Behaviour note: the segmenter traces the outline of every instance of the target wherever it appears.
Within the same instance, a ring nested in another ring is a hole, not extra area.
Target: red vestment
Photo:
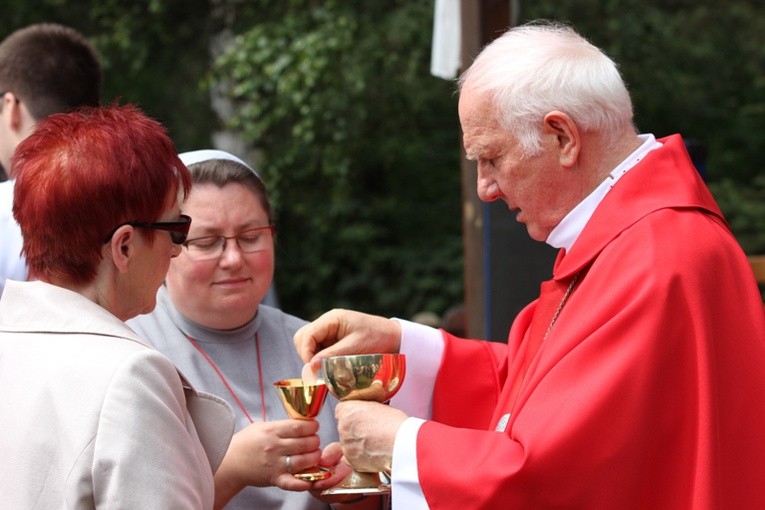
[[[603,199],[570,251],[556,261],[552,280],[543,284],[543,292],[559,292],[551,301],[554,306],[574,275],[580,278],[547,336],[535,338],[540,350],[528,359],[529,333],[538,301],[526,306],[513,323],[507,345],[456,338],[445,333],[445,350],[433,397],[433,420],[422,424],[417,439],[418,474],[423,492],[431,509],[696,509],[765,509],[765,317],[762,300],[746,258],[689,159],[681,138],[674,134],[623,176]],[[494,431],[499,419],[510,412],[504,433]],[[543,335],[550,321],[549,310],[540,322]]]

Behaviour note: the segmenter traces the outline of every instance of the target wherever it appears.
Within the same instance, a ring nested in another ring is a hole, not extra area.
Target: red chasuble
[[[661,140],[663,147],[651,152],[607,193],[571,250],[556,261],[552,281],[543,283],[540,299],[526,307],[513,322],[507,345],[445,336],[445,351],[434,394],[433,419],[422,426],[417,439],[419,478],[431,509],[705,509],[765,509],[765,317],[762,300],[745,256],[691,162],[678,135]],[[580,275],[551,328],[551,320],[574,276]]]

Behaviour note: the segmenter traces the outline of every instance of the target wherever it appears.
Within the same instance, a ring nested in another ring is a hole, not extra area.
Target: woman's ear
[[[545,115],[544,120],[544,130],[555,137],[555,145],[558,151],[560,164],[566,168],[571,168],[576,164],[581,146],[581,142],[579,130],[574,121],[565,113],[558,111],[552,111]]]
[[[129,264],[135,253],[135,243],[137,234],[137,230],[130,225],[121,225],[114,233],[108,243],[107,254],[112,260],[115,266],[119,272],[123,273],[127,271]]]

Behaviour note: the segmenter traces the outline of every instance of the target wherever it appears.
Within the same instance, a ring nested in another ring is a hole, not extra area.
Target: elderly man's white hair
[[[484,48],[472,64],[459,79],[459,87],[473,92],[487,93],[496,106],[499,124],[517,137],[527,155],[537,154],[540,149],[540,129],[544,117],[549,111],[557,110],[567,114],[583,131],[597,131],[616,140],[628,130],[634,131],[632,102],[615,63],[604,53],[567,25],[538,21],[512,28]]]

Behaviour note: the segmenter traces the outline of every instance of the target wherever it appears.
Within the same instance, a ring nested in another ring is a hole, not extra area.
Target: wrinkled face
[[[559,176],[560,169],[551,138],[543,135],[541,153],[533,156],[524,156],[520,145],[513,135],[501,127],[497,118],[496,109],[484,96],[464,86],[459,101],[459,114],[463,132],[463,141],[468,159],[477,161],[477,190],[480,200],[488,202],[502,199],[512,211],[517,211],[517,221],[524,223],[531,237],[543,242],[564,215],[558,203],[562,182]]]
[[[221,257],[203,261],[193,260],[186,248],[171,263],[166,280],[169,295],[177,309],[186,317],[204,326],[219,329],[232,329],[240,326],[253,318],[272,281],[274,269],[274,252],[273,239],[270,235],[266,249],[249,253],[242,252],[234,239],[227,240]],[[213,183],[193,184],[191,192],[183,207],[183,213],[192,217],[192,224],[187,240],[208,236],[235,236],[254,228],[268,226],[269,219],[258,198],[252,190],[240,184],[232,183],[219,187]]]

